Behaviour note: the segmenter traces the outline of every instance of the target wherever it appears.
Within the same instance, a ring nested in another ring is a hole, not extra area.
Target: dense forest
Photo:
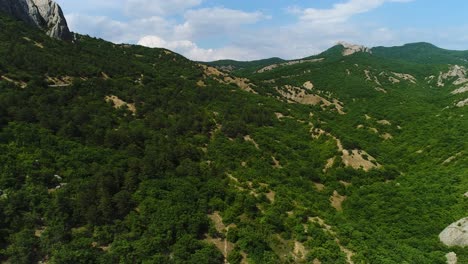
[[[450,93],[459,86],[452,84],[454,76],[449,76],[443,88],[427,76],[438,76],[453,64],[468,66],[464,53],[448,52],[423,44],[408,46],[409,50],[377,48],[373,54],[361,53],[343,57],[339,46],[318,55],[292,63],[276,58],[252,63],[227,61],[210,63],[223,71],[194,62],[165,49],[151,49],[133,45],[116,44],[77,34],[73,43],[51,39],[41,32],[0,15],[0,259],[1,263],[275,263],[445,263],[445,253],[456,251],[460,263],[468,263],[468,248],[446,248],[437,236],[447,225],[467,215],[468,201],[463,195],[468,189],[467,108],[454,106],[465,95]],[[425,58],[432,54],[438,58],[430,63]],[[279,66],[259,71],[273,64]]]

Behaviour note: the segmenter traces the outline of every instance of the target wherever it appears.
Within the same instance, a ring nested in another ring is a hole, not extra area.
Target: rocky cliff
[[[36,26],[42,29],[51,37],[64,40],[71,40],[72,36],[70,32],[66,21],[60,6],[52,0],[0,0],[0,12],[2,12],[10,15],[29,24]]]

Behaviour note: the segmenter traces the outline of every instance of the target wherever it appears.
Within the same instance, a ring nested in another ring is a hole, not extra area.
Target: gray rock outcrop
[[[0,0],[0,12],[2,12],[12,16],[29,24],[40,28],[46,32],[51,37],[64,40],[72,40],[72,35],[69,30],[66,20],[60,7],[58,4],[51,0]]]
[[[441,232],[439,236],[441,242],[448,246],[458,246],[463,247],[468,246],[468,217],[466,217],[450,225]]]
[[[447,262],[445,263],[450,264],[457,264],[458,262],[458,258],[456,254],[457,253],[451,252],[449,253],[447,253],[446,256]]]
[[[371,49],[361,45],[356,45],[348,43],[341,41],[342,42],[338,42],[337,45],[340,45],[344,47],[342,54],[343,56],[347,56],[351,55],[355,53],[361,52],[368,53],[372,53]]]

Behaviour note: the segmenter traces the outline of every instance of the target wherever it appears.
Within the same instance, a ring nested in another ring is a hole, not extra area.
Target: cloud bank
[[[383,25],[360,23],[356,16],[370,12],[388,3],[405,3],[413,0],[350,0],[337,2],[329,8],[285,7],[284,15],[293,17],[290,22],[279,25],[270,22],[276,18],[262,11],[247,11],[211,5],[202,0],[103,0],[95,3],[88,0],[82,0],[110,12],[113,16],[103,13],[98,15],[91,11],[66,13],[71,29],[77,32],[99,37],[118,43],[136,43],[145,46],[167,48],[194,60],[205,61],[224,59],[251,60],[277,56],[289,59],[309,56],[320,52],[341,40],[369,45],[385,45],[400,44],[402,40],[414,38],[414,30],[396,31]],[[66,6],[73,6],[64,0],[58,0]],[[427,33],[419,31],[418,36],[423,36]]]

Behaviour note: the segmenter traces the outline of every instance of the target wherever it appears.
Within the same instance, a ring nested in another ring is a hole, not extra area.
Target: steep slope
[[[465,216],[467,180],[466,108],[453,105],[466,94],[452,92],[460,87],[458,74],[443,74],[454,71],[449,65],[428,66],[377,57],[364,51],[342,57],[344,46],[336,46],[321,55],[292,62],[272,61],[280,66],[258,72],[270,64],[255,65],[255,70],[226,72],[191,61],[168,50],[115,44],[79,35],[74,43],[58,41],[7,17],[0,18],[0,116],[0,260],[13,263],[225,263],[443,263],[449,250],[455,252],[461,263],[468,258],[466,248],[449,249],[439,241],[438,235],[448,225]],[[443,88],[425,77],[442,73]]]
[[[320,108],[313,111],[314,117],[318,118],[311,130],[316,138],[328,137],[338,142],[337,149],[346,149],[348,153],[366,150],[365,159],[357,158],[355,162],[373,160],[393,170],[395,174],[387,174],[387,181],[363,186],[368,177],[353,177],[351,172],[343,173],[333,170],[340,158],[344,161],[349,160],[342,154],[330,158],[325,169],[328,176],[346,182],[347,190],[331,197],[334,202],[343,201],[343,214],[334,218],[338,226],[352,230],[347,236],[358,249],[356,251],[366,255],[365,259],[371,263],[436,262],[433,248],[423,249],[422,244],[441,247],[437,235],[452,222],[466,216],[467,206],[462,194],[467,187],[467,134],[466,110],[463,103],[466,98],[465,63],[456,57],[465,52],[439,50],[438,59],[426,63],[422,58],[429,60],[433,49],[414,55],[416,44],[398,48],[398,53],[392,48],[372,49],[372,54],[361,52],[343,57],[343,47],[338,45],[319,55],[323,61],[279,67],[266,72],[237,73],[266,86],[264,95],[271,96],[294,105],[299,104],[311,105],[313,97]],[[352,231],[371,236],[364,239],[360,235],[353,238]],[[340,106],[345,115],[336,115],[335,106]],[[324,100],[337,102],[327,107],[320,102]],[[460,259],[466,259],[466,251],[457,252]],[[409,254],[408,247],[412,248],[420,253],[416,255]],[[410,241],[409,236],[420,242]],[[386,254],[390,250],[394,250],[392,254]],[[408,56],[395,54],[413,54]],[[357,163],[365,167],[364,163]]]
[[[295,121],[285,125],[277,119],[274,112],[287,112],[286,106],[276,100],[244,91],[249,82],[198,64],[166,50],[114,44],[78,35],[75,44],[52,40],[39,32],[8,18],[1,17],[0,79],[0,143],[2,163],[0,169],[1,259],[14,263],[50,262],[55,263],[113,263],[130,261],[160,263],[222,263],[227,256],[232,264],[243,260],[255,263],[278,259],[273,247],[280,241],[289,258],[300,241],[294,237],[278,238],[278,228],[284,224],[287,213],[279,209],[288,199],[290,189],[301,181],[312,190],[314,185],[309,178],[302,179],[305,167],[320,168],[334,148],[328,142],[314,143],[310,141],[309,125]],[[217,246],[226,243],[222,229],[215,231],[212,216],[221,211],[222,222],[229,228],[229,252]],[[337,245],[332,244],[330,259],[346,259]],[[329,206],[328,193],[323,193],[320,204],[326,210],[335,210]],[[312,191],[303,198],[306,203],[318,192]],[[285,178],[280,167],[292,172]],[[284,220],[275,223],[278,211]],[[291,136],[299,150],[291,146]],[[298,157],[308,157],[308,161],[300,161]],[[289,233],[293,227],[281,227]],[[270,142],[274,137],[280,144]]]

